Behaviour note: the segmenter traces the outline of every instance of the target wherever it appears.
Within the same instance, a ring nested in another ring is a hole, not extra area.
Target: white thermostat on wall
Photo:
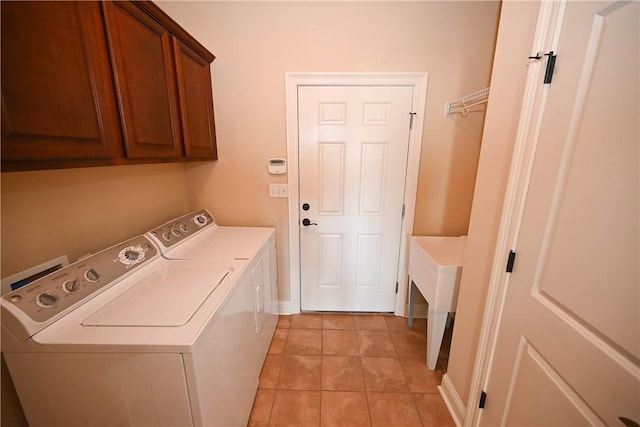
[[[268,160],[268,173],[271,174],[276,175],[285,174],[286,172],[286,159],[280,158],[273,158]]]

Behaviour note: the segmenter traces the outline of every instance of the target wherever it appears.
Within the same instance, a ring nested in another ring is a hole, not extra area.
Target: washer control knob
[[[62,287],[63,291],[69,294],[75,293],[81,290],[82,286],[80,282],[76,279],[66,280],[62,285]]]
[[[145,250],[140,246],[131,246],[126,248],[122,249],[118,255],[118,260],[123,264],[129,266],[134,265],[144,260],[145,256]]]
[[[179,229],[180,227],[180,231],[183,231],[181,232],[186,233],[188,231],[188,227],[187,224],[183,224],[185,223],[181,224],[180,223]]]
[[[47,308],[54,307],[57,302],[59,298],[56,294],[49,292],[44,292],[39,294],[36,298],[36,304],[44,308]]]
[[[98,281],[100,279],[100,275],[95,269],[91,268],[84,273],[84,276],[86,280],[93,283]]]
[[[162,235],[162,236],[166,241],[170,241],[173,237],[171,233],[169,232],[164,232]]]
[[[179,237],[183,234],[182,233],[179,229],[175,228],[171,230],[171,232],[175,237]]]

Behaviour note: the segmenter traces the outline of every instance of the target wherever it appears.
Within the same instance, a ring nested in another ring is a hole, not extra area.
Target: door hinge
[[[550,52],[542,54],[539,52],[534,56],[530,56],[529,59],[536,60],[540,60],[544,56],[548,56],[544,79],[544,84],[549,84],[551,83],[556,61],[557,56],[554,51],[550,51]]]
[[[487,396],[487,393],[484,391],[482,391],[480,398],[479,404],[479,408],[482,409],[485,407],[486,400]]]
[[[507,262],[506,271],[506,272],[511,273],[513,270],[516,254],[513,250],[510,250]]]
[[[414,118],[416,114],[415,112],[411,112],[409,113],[410,117],[409,129],[412,129],[413,127]]]
[[[406,207],[403,203],[402,210],[402,218],[404,218],[406,210]]]
[[[399,284],[397,280],[395,288],[395,293],[397,294],[398,292]]]
[[[551,83],[555,65],[557,55],[552,51],[544,55],[548,56],[548,57],[544,80],[544,84],[549,84]]]

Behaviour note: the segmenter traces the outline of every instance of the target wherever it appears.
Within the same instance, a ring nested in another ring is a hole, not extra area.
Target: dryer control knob
[[[202,226],[206,224],[208,221],[207,217],[205,215],[201,214],[194,217],[194,221],[198,226]]]
[[[162,235],[162,236],[166,241],[170,241],[171,240],[173,236],[172,236],[171,232],[164,232]]]

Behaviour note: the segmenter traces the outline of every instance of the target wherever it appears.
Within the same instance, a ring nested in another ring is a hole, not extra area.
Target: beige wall
[[[460,287],[455,324],[447,373],[462,402],[467,402],[479,337],[482,325],[485,304],[509,171],[513,146],[515,140],[527,69],[529,51],[532,45],[538,9],[538,2],[504,1],[502,8],[491,82],[491,93],[487,111],[470,222],[465,261]]]
[[[270,177],[266,171],[266,160],[271,157],[286,157],[285,72],[429,72],[429,78],[414,234],[457,235],[466,234],[471,205],[484,114],[472,114],[466,118],[444,116],[445,103],[488,86],[499,7],[499,2],[209,2],[163,1],[157,3],[216,55],[213,67],[214,97],[220,160],[215,163],[189,167],[188,176],[192,205],[210,208],[220,224],[252,224],[278,227],[279,287],[281,300],[289,300],[287,213],[287,200],[268,198],[268,182],[286,183],[286,177]]]
[[[2,278],[66,253],[71,262],[82,256],[122,241],[136,234],[141,234],[160,223],[185,212],[190,208],[184,166],[180,164],[161,164],[73,169],[44,171],[3,173],[1,177],[1,216]]]

